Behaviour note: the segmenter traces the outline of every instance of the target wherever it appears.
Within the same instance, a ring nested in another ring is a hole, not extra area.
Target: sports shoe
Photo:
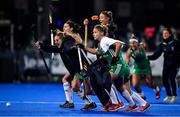
[[[137,109],[137,105],[136,104],[132,106],[127,106],[129,107],[125,109],[124,112],[130,112],[136,109]]]
[[[109,106],[112,104],[109,100],[106,105],[100,110],[103,111],[108,111]]]
[[[169,103],[175,103],[177,101],[178,97],[177,96],[172,96],[170,101],[169,99]]]
[[[137,112],[145,112],[149,107],[150,109],[151,104],[150,106],[150,103],[146,103],[146,105],[144,106],[139,107],[137,110]]]
[[[173,96],[167,96],[162,100],[165,102],[170,102],[170,101],[172,97]]]
[[[108,106],[103,106],[105,107],[101,108],[101,111],[108,111]]]
[[[60,103],[59,107],[62,108],[74,108],[74,103],[69,103],[67,100],[65,103],[61,105]]]
[[[118,110],[122,108],[123,108],[124,104],[122,101],[121,104],[112,104],[109,106],[107,111],[113,112]],[[122,103],[123,103],[123,104],[122,105]]]
[[[82,108],[80,109],[83,110],[88,110],[96,108],[98,106],[93,102],[89,104],[87,104]]]
[[[122,108],[124,108],[124,103],[123,102],[119,102],[119,106]]]

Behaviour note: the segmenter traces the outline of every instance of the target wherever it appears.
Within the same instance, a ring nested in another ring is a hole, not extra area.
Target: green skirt
[[[111,72],[117,74],[119,78],[120,77],[127,78],[129,80],[130,79],[129,75],[130,77],[130,71],[129,67],[125,65],[124,67],[122,64],[118,64],[116,65],[111,66],[110,71]]]
[[[148,65],[147,67],[142,69],[138,68],[137,67],[132,69],[132,73],[136,74],[137,75],[148,75],[152,73],[150,72],[152,72],[150,67]]]

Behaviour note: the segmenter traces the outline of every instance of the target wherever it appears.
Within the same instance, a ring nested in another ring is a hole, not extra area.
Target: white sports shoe
[[[173,96],[167,96],[162,100],[165,102],[170,102],[172,97]]]
[[[175,103],[177,101],[178,97],[176,96],[172,96],[170,101],[168,102],[171,103]]]

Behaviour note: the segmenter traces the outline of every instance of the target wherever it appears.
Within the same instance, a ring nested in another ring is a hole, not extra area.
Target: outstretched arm
[[[159,45],[158,47],[152,55],[147,56],[149,60],[155,60],[160,57],[163,51],[162,48],[163,50],[162,45]]]
[[[99,54],[97,48],[85,48],[86,51],[90,53],[98,55]]]
[[[35,45],[37,49],[41,49],[46,52],[51,53],[58,53],[62,50],[56,46],[48,45],[44,45],[41,41],[40,43],[39,41],[35,43]]]

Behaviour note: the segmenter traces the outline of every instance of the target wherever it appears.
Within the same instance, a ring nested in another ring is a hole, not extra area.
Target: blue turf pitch
[[[119,116],[117,117],[130,116],[180,116],[180,103],[179,98],[176,104],[171,104],[163,103],[163,101],[162,101],[165,96],[165,92],[164,88],[162,88],[161,93],[162,94],[160,99],[158,100],[155,99],[153,90],[145,86],[142,87],[147,97],[147,101],[148,101],[152,104],[151,108],[147,111],[143,113],[139,113],[135,111],[134,112],[126,113],[122,111],[124,109],[117,111],[119,112],[105,112],[99,111],[102,107],[95,95],[90,97],[96,102],[98,106],[96,109],[89,111],[82,111],[79,109],[83,107],[83,102],[74,92],[74,98],[75,108],[73,109],[65,109],[59,108],[59,104],[64,103],[65,99],[64,93],[63,89],[62,84],[52,83],[51,84],[43,83],[30,84],[26,83],[27,84],[0,84],[0,117],[5,116],[18,116],[16,117],[23,116],[25,117],[30,116],[38,116],[59,117],[71,116],[86,117],[100,117],[107,116],[112,117]],[[125,104],[127,108],[127,103],[120,95],[120,97],[125,103]],[[6,102],[10,102],[10,106],[6,106]],[[180,89],[179,88],[178,91],[178,95],[180,91]]]

